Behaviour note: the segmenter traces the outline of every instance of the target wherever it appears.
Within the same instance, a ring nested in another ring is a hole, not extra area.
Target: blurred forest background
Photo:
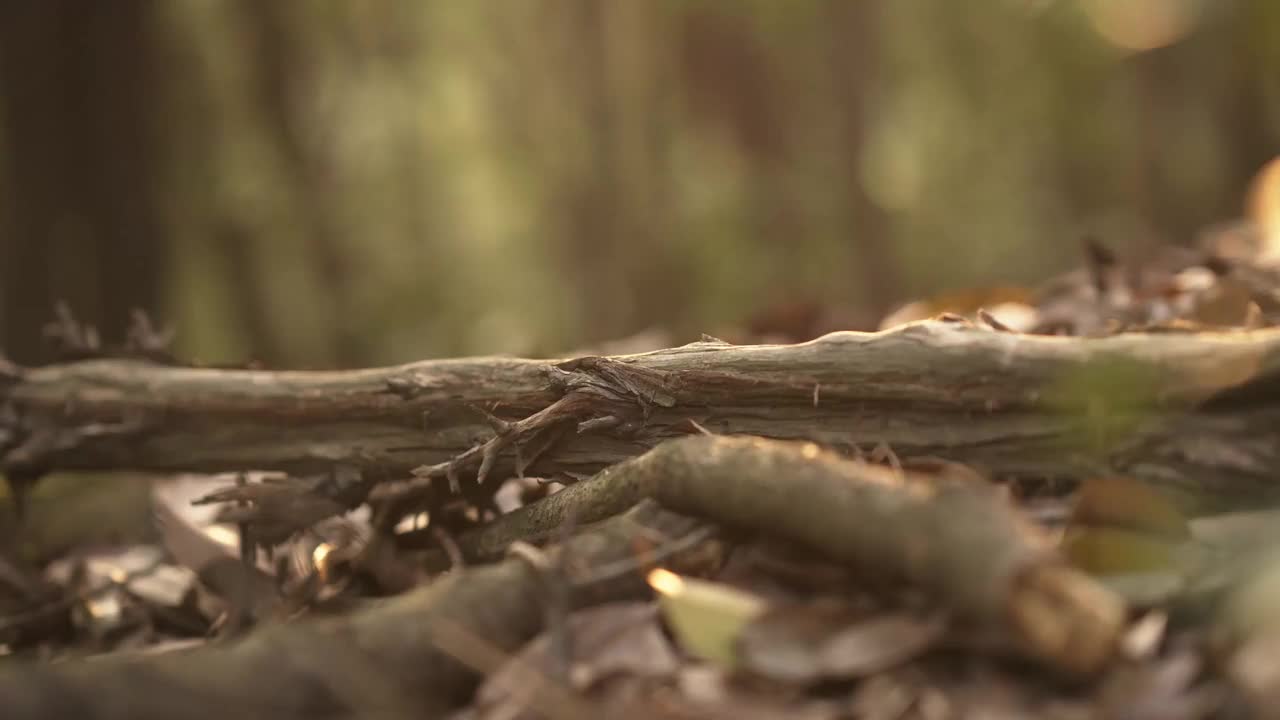
[[[0,346],[16,361],[40,360],[39,333],[60,298],[109,338],[120,338],[131,306],[177,327],[179,355],[211,363],[254,359],[285,367],[352,366],[465,354],[547,355],[657,327],[681,343],[805,301],[838,310],[840,327],[872,328],[894,304],[923,294],[992,283],[1032,283],[1078,264],[1078,239],[1089,231],[1122,248],[1193,242],[1206,227],[1241,216],[1250,180],[1280,149],[1280,3],[1269,0],[378,0],[351,2],[234,0],[9,0],[0,11]]]

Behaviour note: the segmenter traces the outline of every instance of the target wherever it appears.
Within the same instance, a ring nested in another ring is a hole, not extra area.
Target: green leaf
[[[656,569],[649,574],[648,583],[659,593],[659,605],[667,625],[685,650],[691,654],[730,669],[735,668],[738,663],[736,648],[738,640],[745,628],[765,611],[767,603],[760,597],[722,584],[680,576],[662,569]]]

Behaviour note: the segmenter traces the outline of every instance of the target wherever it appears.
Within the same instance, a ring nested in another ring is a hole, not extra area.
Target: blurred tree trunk
[[[148,0],[115,0],[109,3],[85,3],[74,0],[16,0],[0,4],[0,99],[5,152],[2,162],[10,197],[0,241],[0,343],[17,361],[41,361],[40,333],[56,300],[65,299],[79,316],[98,327],[107,339],[121,338],[131,308],[157,309],[162,300],[165,259],[162,206],[157,194],[160,69],[155,19],[159,5]]]
[[[1236,9],[1240,19],[1217,34],[1220,44],[1215,48],[1225,56],[1229,70],[1215,105],[1219,136],[1226,146],[1226,171],[1221,180],[1217,220],[1237,216],[1243,209],[1243,199],[1255,175],[1268,160],[1280,153],[1280,132],[1276,129],[1274,116],[1270,110],[1276,106],[1274,77],[1268,67],[1265,48],[1269,41],[1265,31],[1269,17],[1274,17],[1276,11],[1258,6],[1252,6],[1246,9]]]
[[[251,95],[263,115],[265,129],[273,145],[280,151],[298,215],[303,221],[307,238],[305,262],[310,264],[323,285],[330,312],[331,334],[330,361],[340,367],[357,367],[367,359],[367,343],[352,310],[352,290],[351,259],[344,251],[335,205],[338,193],[335,174],[323,153],[306,131],[305,121],[308,108],[301,100],[310,89],[315,71],[309,64],[302,36],[307,16],[283,3],[246,0],[240,4],[245,18],[246,44],[256,70]]]
[[[578,173],[565,184],[561,205],[568,241],[565,249],[572,255],[566,259],[576,290],[582,340],[589,342],[626,335],[635,314],[636,292],[620,259],[634,254],[629,247],[637,240],[621,196],[623,187],[617,141],[618,109],[610,96],[608,49],[605,44],[606,8],[595,0],[580,0],[571,5],[569,35],[581,53],[564,71],[584,122],[587,159]]]
[[[1135,110],[1139,121],[1135,151],[1138,155],[1137,202],[1156,241],[1188,243],[1207,225],[1240,215],[1243,198],[1254,173],[1278,150],[1267,112],[1267,75],[1256,47],[1267,40],[1250,40],[1255,30],[1247,9],[1232,8],[1227,11],[1235,19],[1209,26],[1176,45],[1136,54],[1127,63],[1135,89]],[[1194,151],[1185,147],[1184,137],[1197,137],[1187,127],[1193,114],[1187,108],[1205,106],[1210,126],[1203,131],[1204,140],[1215,144],[1220,155],[1217,177],[1193,184],[1178,178],[1176,170]],[[1204,84],[1193,81],[1200,78],[1217,80],[1206,90]]]
[[[1204,92],[1187,81],[1197,73],[1196,65],[1206,61],[1214,62],[1219,53],[1230,54],[1230,48],[1220,46],[1202,34],[1171,46],[1140,52],[1127,59],[1124,66],[1131,82],[1136,126],[1134,130],[1134,175],[1132,191],[1144,232],[1132,245],[1148,256],[1164,243],[1187,244],[1205,224],[1223,219],[1218,202],[1232,183],[1224,178],[1208,186],[1191,186],[1177,177],[1177,167],[1189,153],[1181,139],[1188,136],[1188,113],[1183,109],[1203,101]],[[1219,138],[1222,154],[1229,156],[1237,144],[1233,138],[1224,135]],[[1232,103],[1235,87],[1223,94],[1224,105]]]
[[[802,199],[787,176],[797,162],[786,122],[787,97],[784,71],[768,49],[765,37],[752,26],[749,14],[733,11],[734,5],[694,5],[682,14],[679,47],[682,91],[692,119],[719,133],[738,154],[743,165],[742,213],[751,253],[761,257],[769,271],[761,279],[765,288],[790,297],[806,290],[795,260],[810,238],[800,207]]]
[[[845,170],[849,179],[846,199],[852,220],[851,228],[857,266],[853,274],[859,286],[858,298],[863,310],[875,317],[882,317],[899,298],[901,286],[900,268],[892,247],[890,219],[885,211],[872,200],[861,180],[861,169],[868,138],[868,121],[876,112],[870,101],[876,96],[880,74],[880,21],[881,3],[877,0],[854,2],[833,0],[828,4],[832,74],[838,84],[835,94],[841,118],[844,143]]]

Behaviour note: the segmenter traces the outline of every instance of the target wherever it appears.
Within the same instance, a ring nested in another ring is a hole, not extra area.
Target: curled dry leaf
[[[847,678],[864,677],[908,661],[926,653],[941,636],[946,624],[938,617],[925,619],[906,613],[888,613],[882,616],[863,621],[840,631],[822,647],[822,667],[829,677]]]
[[[743,668],[770,679],[801,684],[808,684],[826,680],[860,678],[880,672],[919,656],[933,646],[946,626],[940,618],[924,619],[908,613],[891,612],[865,617],[855,609],[836,603],[814,603],[806,605],[776,608],[749,624],[739,641],[738,654]]]
[[[773,607],[751,622],[744,628],[736,647],[741,667],[755,674],[775,680],[794,683],[812,683],[824,678],[823,654],[827,641],[832,640],[839,630],[857,624],[864,614],[851,607],[834,600],[803,604],[789,604]]]
[[[1100,710],[1104,717],[1147,718],[1168,718],[1172,720],[1190,720],[1216,716],[1223,702],[1222,688],[1200,682],[1205,671],[1203,659],[1198,653],[1183,649],[1150,662],[1119,667],[1107,676],[1098,691]]]
[[[673,677],[679,668],[679,661],[659,625],[657,608],[653,603],[610,603],[575,613],[568,619],[568,634],[572,639],[571,655],[573,664],[569,679],[573,690],[588,691],[603,679],[617,675],[661,679]],[[550,635],[544,631],[486,680],[477,693],[475,705],[479,718],[518,717],[520,711],[527,703],[529,670],[542,671],[555,664]]]

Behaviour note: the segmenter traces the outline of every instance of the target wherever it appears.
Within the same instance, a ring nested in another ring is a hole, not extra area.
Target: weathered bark
[[[1273,476],[1280,463],[1280,332],[1127,334],[1099,339],[1053,338],[998,332],[957,322],[934,321],[874,334],[837,332],[809,343],[785,346],[733,346],[709,341],[640,355],[563,362],[494,358],[444,360],[346,372],[276,372],[169,367],[119,360],[100,360],[14,371],[0,397],[0,468],[13,475],[56,469],[192,470],[269,469],[309,472],[343,463],[359,467],[376,480],[396,480],[419,466],[433,466],[420,474],[470,476],[487,456],[489,477],[504,476],[523,464],[529,474],[589,473],[647,450],[665,439],[698,431],[809,439],[841,449],[886,443],[900,456],[933,455],[976,464],[1000,476],[1075,477],[1106,470],[1131,472],[1196,495],[1239,502],[1273,495]],[[519,422],[506,424],[476,408]],[[488,453],[473,450],[489,440]]]

